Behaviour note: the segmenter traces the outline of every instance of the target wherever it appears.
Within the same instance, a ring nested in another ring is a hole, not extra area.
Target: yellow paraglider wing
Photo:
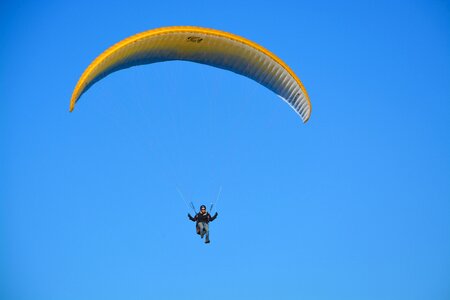
[[[178,26],[174,27],[167,27],[151,30],[134,35],[121,41],[108,49],[95,59],[83,73],[74,90],[71,98],[70,111],[74,109],[76,103],[84,92],[97,81],[118,70],[138,65],[174,60],[184,60],[208,65],[232,71],[252,79],[276,93],[290,105],[300,116],[305,123],[309,118],[311,113],[311,104],[307,93],[302,83],[292,70],[279,58],[261,46],[240,36],[217,30],[205,28],[188,26]]]

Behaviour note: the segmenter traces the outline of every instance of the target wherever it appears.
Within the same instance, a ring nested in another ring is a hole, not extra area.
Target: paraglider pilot
[[[196,226],[197,234],[201,235],[202,240],[205,235],[205,243],[210,243],[209,236],[209,227],[208,223],[213,221],[214,220],[215,220],[218,215],[217,211],[212,217],[206,210],[206,206],[201,204],[200,208],[200,212],[195,215],[195,217],[192,217],[189,213],[188,215],[189,219],[194,222],[196,222]]]

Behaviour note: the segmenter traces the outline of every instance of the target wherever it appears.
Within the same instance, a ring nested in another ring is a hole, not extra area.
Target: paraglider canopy
[[[94,60],[83,73],[72,94],[70,105],[70,112],[74,109],[76,103],[84,92],[85,92],[96,82],[116,71],[138,65],[175,60],[184,60],[204,64],[234,72],[252,79],[271,90],[288,103],[306,123],[310,117],[311,111],[311,104],[307,92],[299,78],[282,60],[266,49],[259,45],[242,37],[222,31],[200,27],[186,26],[175,26],[155,29],[136,34],[119,42],[105,51]]]

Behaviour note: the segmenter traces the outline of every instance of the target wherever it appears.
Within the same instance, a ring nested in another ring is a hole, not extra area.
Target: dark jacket
[[[202,222],[207,223],[212,222],[218,215],[217,211],[212,217],[208,212],[204,214],[203,214],[200,212],[193,217],[189,214],[188,215],[189,219],[194,222],[198,223]]]

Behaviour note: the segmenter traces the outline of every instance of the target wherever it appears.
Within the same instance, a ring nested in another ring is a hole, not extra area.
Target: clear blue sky
[[[167,1],[1,1],[0,11],[0,298],[25,300],[152,299],[245,299],[450,300],[450,3],[442,0],[380,1]],[[81,98],[73,114],[68,112],[70,96],[81,73],[97,55],[123,38],[142,31],[169,25],[193,25],[219,29],[241,35],[266,47],[283,59],[302,78],[313,104],[311,119],[305,126],[291,108],[270,91],[247,78],[226,71],[187,62],[175,62],[142,66],[117,72],[97,83]],[[176,191],[177,185],[194,204],[211,203],[222,185],[223,189],[218,205],[219,217],[211,226],[211,245],[205,245],[195,233],[194,224],[187,219],[188,208]]]

